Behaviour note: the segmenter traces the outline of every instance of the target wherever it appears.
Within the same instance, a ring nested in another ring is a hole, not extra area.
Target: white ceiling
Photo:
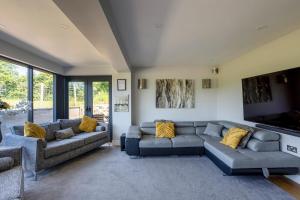
[[[132,66],[137,67],[170,66],[206,66],[225,63],[265,43],[275,39],[292,31],[300,27],[300,0],[150,0],[109,0],[110,8],[113,16],[112,19],[116,25],[128,57],[129,62]]]
[[[91,41],[83,32],[78,25],[73,22],[53,0],[28,0],[24,1],[16,0],[1,0],[0,13],[0,39],[4,40],[35,54],[59,64],[64,67],[106,67],[116,65],[117,70],[128,71],[128,67],[117,44],[100,4],[97,0],[81,1],[80,5],[77,0],[59,0],[64,4],[64,8],[68,8],[77,3],[83,12],[77,12],[77,18],[87,19],[84,23],[92,23],[94,27],[90,27],[89,31],[94,32],[98,38]],[[103,40],[107,42],[102,47],[100,43]],[[93,10],[87,10],[92,4]],[[94,18],[88,18],[92,13]],[[101,28],[102,32],[97,31]]]

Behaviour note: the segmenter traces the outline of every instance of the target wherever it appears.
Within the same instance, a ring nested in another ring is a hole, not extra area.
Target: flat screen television
[[[300,67],[276,72],[243,79],[242,80],[243,100],[244,120],[282,129],[300,133]]]

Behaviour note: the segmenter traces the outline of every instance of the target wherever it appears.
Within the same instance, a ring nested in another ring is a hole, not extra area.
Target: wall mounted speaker
[[[147,87],[147,83],[146,79],[138,79],[138,89],[146,89]]]

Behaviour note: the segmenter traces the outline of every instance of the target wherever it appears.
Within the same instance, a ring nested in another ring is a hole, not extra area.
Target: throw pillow
[[[238,146],[242,138],[246,136],[248,132],[249,131],[239,128],[230,128],[227,133],[224,137],[220,142],[221,143],[234,149],[236,149]]]
[[[55,132],[55,135],[56,139],[60,140],[61,139],[65,139],[73,137],[75,135],[72,128],[66,128],[68,129],[59,130]]]
[[[25,122],[24,129],[24,136],[26,137],[30,137],[39,138],[43,140],[44,141],[45,141],[46,133],[46,132],[45,128],[42,127],[37,124],[36,124],[29,122]]]
[[[223,127],[223,125],[214,124],[210,123],[208,123],[206,129],[204,130],[204,134],[216,137],[220,137]]]
[[[175,136],[175,128],[174,123],[168,122],[156,122],[156,137],[159,138],[174,138]]]
[[[97,120],[93,118],[87,116],[83,116],[82,120],[79,126],[79,129],[82,131],[87,132],[91,132],[95,131],[97,124]]]

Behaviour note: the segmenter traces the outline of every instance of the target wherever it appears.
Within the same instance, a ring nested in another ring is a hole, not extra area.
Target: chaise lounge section
[[[155,122],[145,122],[138,126],[134,126],[130,127],[126,135],[125,145],[127,154],[131,156],[144,156],[181,155],[202,155],[205,153],[226,175],[242,175],[263,174],[267,176],[270,174],[297,174],[300,166],[300,158],[284,152],[280,151],[280,135],[274,132],[255,128],[233,122],[223,121],[197,121],[193,122],[175,122],[176,137],[171,139],[163,138],[155,138]],[[243,128],[249,130],[253,130],[253,134],[249,140],[245,148],[238,147],[237,149],[233,149],[220,143],[227,130],[233,127]],[[204,133],[208,123],[220,125],[222,129],[220,137],[211,136]]]
[[[7,135],[5,139],[5,144],[11,146],[20,146],[24,147],[24,167],[26,171],[31,171],[34,175],[36,180],[36,174],[40,171],[71,159],[94,149],[99,147],[104,144],[110,141],[108,131],[108,126],[106,123],[102,123],[97,126],[95,132],[87,133],[79,131],[79,126],[81,122],[81,119],[75,119],[71,120],[67,119],[61,119],[56,122],[42,125],[46,130],[46,141],[37,138],[27,137],[24,136],[24,126],[16,126],[12,127],[12,133]],[[72,137],[67,139],[56,140],[55,136],[55,132],[67,128],[72,128],[75,134],[76,135]]]

